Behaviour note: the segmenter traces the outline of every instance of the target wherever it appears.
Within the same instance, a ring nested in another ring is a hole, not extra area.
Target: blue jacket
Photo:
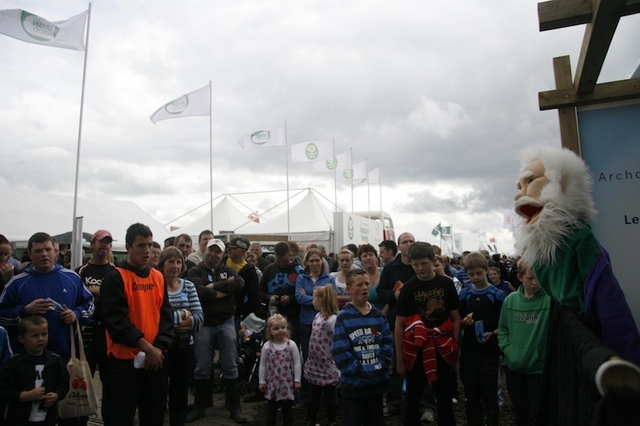
[[[44,273],[36,272],[31,265],[23,272],[17,275],[8,283],[0,297],[0,324],[6,328],[12,338],[17,335],[17,326],[20,319],[26,315],[25,306],[34,300],[40,298],[50,298],[61,305],[65,305],[73,310],[81,325],[87,325],[94,311],[94,305],[93,296],[85,287],[80,276],[74,272],[56,264],[51,271]],[[44,315],[48,322],[49,328],[49,340],[47,348],[59,355],[66,361],[70,358],[70,338],[69,325],[65,324],[60,320],[59,311],[53,310]],[[20,352],[17,342],[12,341],[14,353]]]
[[[393,341],[388,322],[381,311],[372,306],[370,312],[364,316],[353,304],[347,303],[337,316],[334,330],[333,347],[333,354],[334,360],[341,373],[341,384],[344,396],[353,397],[366,396],[382,393],[387,390],[389,383],[388,371],[392,361],[393,351]]]
[[[312,325],[314,319],[317,312],[313,306],[313,292],[315,287],[319,287],[330,284],[337,293],[337,289],[334,277],[323,272],[321,276],[317,280],[314,286],[311,276],[305,273],[298,275],[295,285],[295,296],[297,301],[301,308],[300,313],[299,323],[305,325]],[[306,294],[302,294],[301,289],[303,289]]]

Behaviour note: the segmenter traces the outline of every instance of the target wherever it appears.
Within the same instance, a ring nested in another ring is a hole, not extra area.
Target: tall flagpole
[[[370,197],[370,182],[369,175],[368,162],[368,158],[365,158],[365,176],[367,181],[367,185],[368,205],[368,217],[370,220],[371,216]]]
[[[286,160],[286,177],[287,199],[287,230],[288,240],[291,241],[290,220],[290,214],[289,183],[289,153],[288,138],[287,131],[288,133],[287,125],[287,121],[285,121],[285,138]]]
[[[355,212],[354,211],[354,204],[353,185],[353,162],[352,147],[350,147],[350,162],[351,180],[350,178],[351,186],[351,213]]]
[[[209,107],[210,113],[209,112],[210,122],[210,167],[210,213],[211,229],[210,227],[211,232],[216,232],[214,231],[213,216],[213,156],[212,133],[212,82],[211,79],[209,83],[210,95],[210,103]]]
[[[381,167],[380,165],[378,166],[379,170],[378,175],[379,195],[380,201],[379,199],[380,207],[380,220],[382,225],[383,233],[384,235],[385,223],[384,216],[383,216],[382,195],[382,190],[381,175],[382,175],[381,171]]]
[[[334,175],[334,212],[337,212],[337,170],[336,172],[337,167],[333,169]],[[332,145],[334,156],[333,155],[334,162],[336,158],[335,147],[335,137],[333,137],[332,140]]]
[[[73,213],[72,224],[72,238],[71,269],[73,270],[80,266],[82,261],[82,249],[81,238],[78,238],[78,232],[82,232],[78,227],[76,222],[78,194],[79,169],[81,146],[82,133],[83,113],[87,63],[89,44],[90,25],[91,13],[91,3],[89,3],[87,19],[87,26],[85,44],[85,51],[82,82],[78,137],[76,160]]]

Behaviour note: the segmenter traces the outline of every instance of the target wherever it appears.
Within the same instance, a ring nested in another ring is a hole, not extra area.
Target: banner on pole
[[[351,151],[346,151],[342,153],[337,155],[330,159],[323,161],[314,162],[313,167],[314,171],[319,172],[331,172],[335,170],[340,171],[344,170],[350,167],[351,161]]]
[[[325,160],[331,160],[334,158],[333,147],[333,143],[330,141],[310,141],[291,145],[291,161],[295,163],[302,162],[315,162]]]
[[[149,118],[154,124],[158,121],[169,119],[191,116],[205,116],[210,114],[210,87],[207,85],[197,90],[181,96],[167,103],[156,110]]]
[[[264,148],[267,147],[282,146],[286,146],[286,138],[285,129],[284,125],[278,127],[250,132],[240,135],[237,139],[238,144],[243,148],[248,149]]]
[[[88,10],[63,21],[50,22],[44,18],[20,9],[8,9],[4,10],[0,10],[0,33],[4,34],[22,41],[30,43],[73,50],[81,51],[85,51],[85,25],[88,14]]]

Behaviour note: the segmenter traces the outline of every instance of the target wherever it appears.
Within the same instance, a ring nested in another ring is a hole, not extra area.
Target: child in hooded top
[[[333,359],[332,353],[333,335],[335,323],[338,311],[338,301],[335,291],[329,285],[315,288],[313,294],[313,306],[318,312],[313,321],[308,355],[304,367],[304,376],[310,384],[308,414],[308,425],[312,426],[316,424],[316,419],[319,407],[319,402],[323,392],[326,397],[328,425],[335,425],[335,420],[338,403],[337,387],[340,381],[340,373]]]
[[[384,424],[383,407],[383,393],[387,391],[389,386],[389,371],[393,354],[393,341],[388,322],[382,312],[368,302],[370,283],[368,275],[364,270],[357,269],[347,272],[347,290],[351,299],[337,315],[334,331],[333,348],[333,357],[341,373],[341,384],[343,399],[343,424],[353,426],[380,426]]]
[[[295,399],[295,392],[301,388],[301,371],[300,354],[296,345],[289,337],[289,332],[287,326],[287,321],[281,314],[274,314],[268,320],[265,328],[268,340],[263,346],[260,359],[259,376],[259,390],[264,393],[267,400],[267,426],[275,426],[278,407],[282,409],[284,426],[293,424],[293,406]]]

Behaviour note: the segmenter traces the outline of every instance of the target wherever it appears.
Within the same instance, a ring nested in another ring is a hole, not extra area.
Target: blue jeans
[[[231,317],[222,324],[215,326],[203,326],[195,335],[195,359],[194,380],[210,380],[212,372],[212,364],[216,347],[219,351],[219,361],[221,365],[222,375],[225,380],[234,380],[238,378],[237,357],[237,337],[234,317]]]

